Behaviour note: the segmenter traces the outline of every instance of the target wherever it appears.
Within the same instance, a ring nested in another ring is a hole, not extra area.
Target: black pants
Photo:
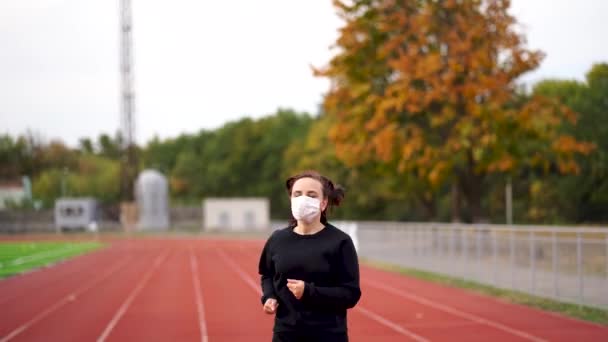
[[[348,337],[347,333],[319,333],[311,334],[295,332],[274,332],[272,342],[348,342]]]

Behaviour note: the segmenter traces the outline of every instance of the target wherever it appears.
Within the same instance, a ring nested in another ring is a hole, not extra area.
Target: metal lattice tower
[[[121,109],[121,125],[120,129],[121,155],[121,197],[123,201],[132,201],[134,196],[133,191],[134,182],[137,171],[135,133],[134,104],[133,75],[132,31],[132,11],[131,0],[119,0],[121,16],[120,25],[120,45],[121,99],[120,103]]]

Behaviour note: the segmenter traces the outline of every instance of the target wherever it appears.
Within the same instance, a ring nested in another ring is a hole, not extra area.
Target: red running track
[[[141,239],[137,240],[111,240],[108,248],[51,267],[0,281],[0,342],[9,341],[195,341],[212,342],[271,341],[272,317],[262,313],[257,267],[257,259],[262,245],[261,241],[203,239]],[[608,327],[591,324],[461,290],[430,283],[362,266],[362,299],[355,309],[349,311],[349,327],[351,342],[374,341],[608,341]]]

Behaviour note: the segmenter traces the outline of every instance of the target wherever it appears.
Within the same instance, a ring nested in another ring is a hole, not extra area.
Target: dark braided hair
[[[345,195],[345,191],[340,185],[336,185],[328,178],[313,170],[309,170],[297,174],[287,179],[285,183],[288,195],[291,196],[293,186],[297,180],[304,178],[311,178],[320,182],[322,186],[323,197],[328,199],[328,203],[326,207],[322,212],[320,222],[327,225],[327,212],[330,211],[333,206],[339,206],[343,200]],[[294,227],[297,225],[297,221],[290,213],[291,218],[289,222],[290,227]]]

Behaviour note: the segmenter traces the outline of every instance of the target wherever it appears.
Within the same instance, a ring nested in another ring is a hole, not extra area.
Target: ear
[[[327,198],[325,198],[321,201],[320,206],[321,212],[323,212],[327,207],[329,199]]]

